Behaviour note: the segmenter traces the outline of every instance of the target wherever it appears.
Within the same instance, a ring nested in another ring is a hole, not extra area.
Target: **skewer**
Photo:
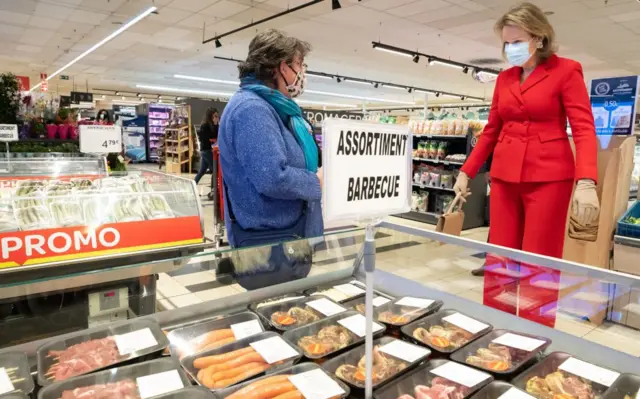
[[[11,379],[11,382],[14,384],[19,383],[25,381],[25,378],[21,378],[19,379]]]

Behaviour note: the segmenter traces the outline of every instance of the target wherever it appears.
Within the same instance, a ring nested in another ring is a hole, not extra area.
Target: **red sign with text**
[[[40,74],[41,82],[40,91],[43,92],[47,92],[48,90],[47,74],[43,73]]]
[[[29,91],[30,89],[30,78],[26,76],[16,76],[19,82],[19,86],[20,86],[19,90],[22,91]]]

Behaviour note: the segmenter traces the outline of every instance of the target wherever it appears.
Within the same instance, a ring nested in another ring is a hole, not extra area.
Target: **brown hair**
[[[555,31],[542,10],[537,6],[527,1],[513,7],[497,21],[494,28],[497,34],[501,35],[502,29],[506,26],[515,26],[520,27],[542,43],[542,47],[536,50],[537,56],[541,59],[546,59],[552,55],[557,51],[557,46],[555,40]],[[504,43],[503,45],[503,57],[504,55]]]
[[[287,35],[280,31],[274,29],[270,29],[256,35],[250,42],[247,59],[239,64],[239,77],[243,78],[249,75],[254,74],[257,79],[267,83],[272,83],[275,78],[274,73],[275,69],[279,67],[282,62],[291,63],[296,56],[303,58],[311,51],[311,47],[309,43]]]

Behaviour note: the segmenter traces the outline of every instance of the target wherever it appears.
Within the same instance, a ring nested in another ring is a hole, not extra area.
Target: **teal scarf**
[[[319,158],[318,149],[313,136],[309,129],[310,127],[303,117],[302,110],[296,102],[282,94],[280,91],[269,88],[253,77],[244,77],[241,82],[241,88],[252,91],[268,102],[276,111],[284,123],[293,133],[304,154],[307,170],[315,173],[318,169],[318,162]]]

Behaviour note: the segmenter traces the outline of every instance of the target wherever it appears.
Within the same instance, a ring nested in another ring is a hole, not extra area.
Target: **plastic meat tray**
[[[248,309],[259,316],[265,326],[271,326],[271,322],[269,318],[264,317],[258,310],[262,308],[291,300],[298,299],[302,299],[307,296],[301,292],[295,292],[267,299],[263,301],[250,304],[248,307]]]
[[[214,399],[215,397],[213,393],[207,389],[202,387],[192,387],[194,386],[186,388],[159,396],[154,397],[154,399]]]
[[[640,385],[640,376],[631,374],[621,374],[611,387],[604,394],[602,399],[623,399],[628,396],[632,399],[639,397]]]
[[[396,304],[404,299],[404,298],[399,298],[387,304],[374,309],[374,315],[376,319],[389,327],[398,329],[418,319],[438,311],[443,305],[443,301],[435,300],[428,306],[424,308],[419,308]],[[404,320],[395,322],[385,322],[379,319],[383,312],[389,312],[404,318]],[[421,299],[429,299],[427,298],[418,298]]]
[[[338,303],[343,303],[352,299],[364,296],[366,287],[361,283],[352,278],[329,285],[325,285],[303,291],[306,295],[311,296],[323,295]],[[350,294],[337,290],[335,286],[350,284],[363,291],[362,292]]]
[[[374,310],[386,304],[396,299],[394,297],[387,295],[378,291],[374,290],[373,301],[374,299]],[[342,302],[343,306],[351,310],[359,311],[357,308],[358,305],[364,305],[366,300],[365,296],[361,296],[354,299],[351,299],[347,301]],[[375,301],[379,298],[386,298],[387,302],[381,304],[381,305],[377,306]],[[361,312],[363,314],[365,313]]]
[[[330,299],[325,296],[319,295],[317,296],[300,298],[267,306],[257,309],[257,313],[263,318],[267,320],[272,327],[280,331],[288,331],[302,326],[301,324],[295,323],[290,326],[279,326],[271,320],[271,316],[276,312],[288,312],[291,308],[296,307],[311,311],[315,315],[321,320],[327,317],[323,314],[305,305],[309,302],[321,299],[326,299],[332,302]]]
[[[21,352],[12,352],[0,355],[0,368],[4,369],[13,385],[15,391],[10,391],[16,395],[22,394],[29,395],[34,389],[34,382],[31,373],[30,368],[26,354]],[[0,394],[3,398],[5,397],[1,394]]]
[[[636,201],[625,213],[618,222],[617,234],[622,236],[634,238],[640,238],[640,225],[630,223],[624,221],[629,217],[640,218],[640,201]]]
[[[471,399],[497,399],[511,389],[515,389],[521,393],[527,393],[509,383],[502,381],[494,381],[483,388],[476,394]]]

